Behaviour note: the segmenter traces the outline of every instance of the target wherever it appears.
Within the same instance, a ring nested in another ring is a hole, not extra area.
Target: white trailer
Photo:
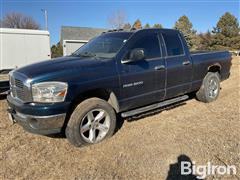
[[[66,56],[70,55],[82,46],[88,42],[88,40],[63,40],[63,56]]]
[[[13,69],[17,68],[33,63],[43,60],[47,60],[51,58],[50,43],[50,35],[48,31],[39,30],[17,29],[4,28],[0,28],[0,94],[6,87],[6,83],[8,72]]]

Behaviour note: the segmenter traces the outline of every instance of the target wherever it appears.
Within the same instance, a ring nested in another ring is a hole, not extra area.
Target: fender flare
[[[216,66],[214,67],[219,67],[220,72],[222,68],[220,64],[219,63],[215,63],[213,64],[209,66],[208,65],[208,70],[209,72],[210,68]]]
[[[109,98],[107,102],[114,108],[117,113],[120,111],[119,105],[116,95],[115,96],[114,92],[110,92]]]

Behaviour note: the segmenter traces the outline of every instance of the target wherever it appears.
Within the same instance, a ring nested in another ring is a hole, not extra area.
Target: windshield
[[[120,33],[110,33],[104,34],[93,39],[83,46],[76,51],[71,55],[75,56],[94,57],[94,56],[98,57],[109,58],[113,58],[124,44],[126,43],[132,33],[128,32],[122,32]]]

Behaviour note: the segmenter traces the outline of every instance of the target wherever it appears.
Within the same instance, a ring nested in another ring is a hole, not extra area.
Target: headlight
[[[65,99],[67,92],[68,87],[67,83],[61,82],[44,82],[40,83],[37,83],[32,85],[32,91],[33,101],[35,102],[50,103],[59,102],[63,102]]]

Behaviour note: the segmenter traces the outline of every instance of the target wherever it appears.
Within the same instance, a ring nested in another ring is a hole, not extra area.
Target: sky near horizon
[[[151,25],[158,23],[162,24],[166,28],[172,28],[179,17],[183,15],[187,15],[193,24],[193,28],[197,30],[198,33],[210,30],[214,27],[219,19],[225,12],[229,12],[239,19],[240,7],[239,0],[160,0],[139,1],[133,0],[117,0],[113,1],[105,0],[93,0],[95,1],[78,0],[61,1],[52,0],[0,0],[0,4],[1,14],[0,19],[2,19],[6,13],[13,12],[19,12],[31,16],[44,28],[44,15],[41,9],[46,9],[48,12],[48,25],[50,33],[51,44],[57,43],[60,39],[60,32],[61,26],[95,27],[98,28],[109,28],[111,27],[108,22],[108,18],[115,12],[119,10],[125,12],[127,21],[131,24],[137,19],[139,18],[144,26],[147,22]]]

